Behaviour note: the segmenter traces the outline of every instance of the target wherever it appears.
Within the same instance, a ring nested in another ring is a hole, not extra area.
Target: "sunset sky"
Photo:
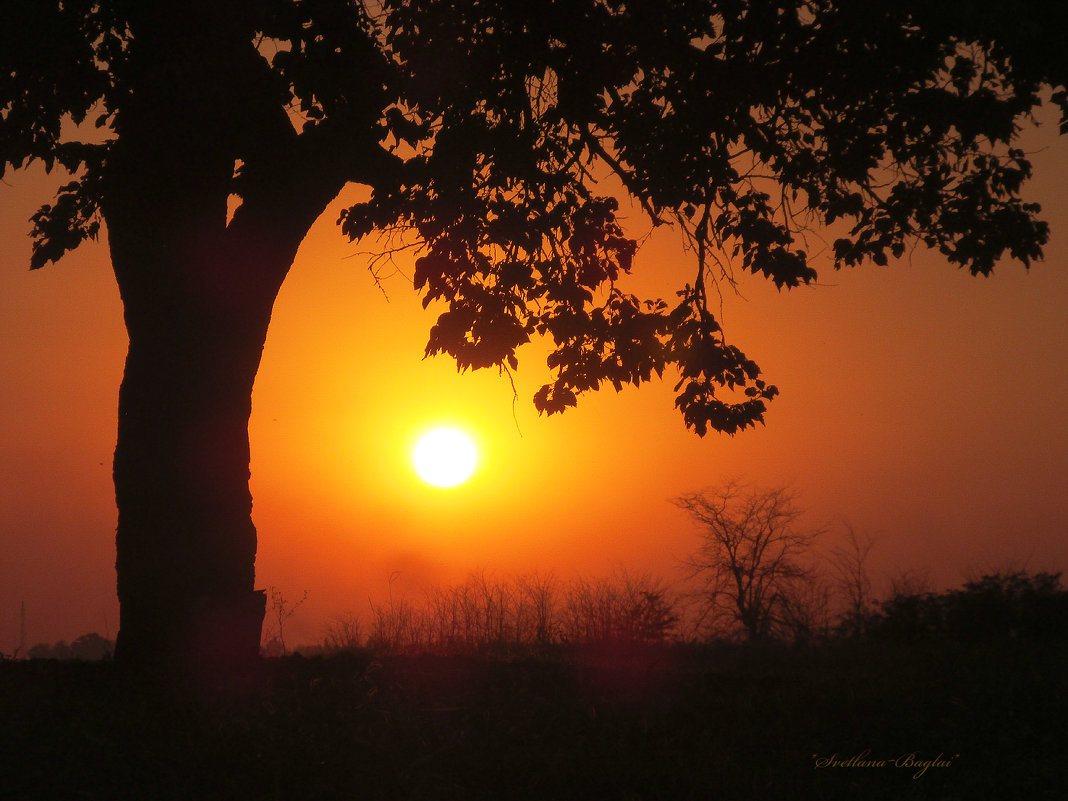
[[[1068,140],[1057,141],[1052,120],[1025,139],[1038,176],[1026,194],[1041,203],[1054,235],[1045,260],[1030,269],[1006,261],[988,279],[974,278],[921,249],[896,264],[837,273],[824,264],[819,286],[781,294],[761,278],[745,278],[739,296],[724,296],[726,335],[756,360],[782,393],[770,406],[766,427],[731,436],[690,434],[673,406],[672,381],[585,397],[565,416],[538,417],[530,398],[548,375],[538,343],[521,350],[515,402],[509,378],[490,371],[459,375],[450,360],[421,358],[435,310],[423,311],[410,285],[411,265],[404,262],[376,288],[364,256],[336,230],[337,211],[360,194],[356,187],[331,207],[308,236],[278,300],[255,392],[251,426],[254,515],[259,531],[258,584],[307,601],[288,625],[287,640],[314,642],[332,617],[362,613],[388,589],[416,600],[432,584],[459,580],[478,567],[503,578],[536,571],[566,577],[605,575],[619,566],[676,580],[679,562],[696,547],[696,530],[671,498],[736,476],[759,486],[790,485],[813,525],[828,524],[827,546],[839,541],[846,525],[878,539],[871,558],[878,589],[905,568],[927,573],[935,589],[999,567],[1068,571],[1068,203]],[[55,266],[30,273],[29,216],[59,182],[37,170],[6,175],[0,191],[0,653],[19,647],[21,602],[25,604],[27,646],[97,632],[114,638],[118,617],[114,586],[115,507],[111,477],[117,398],[126,344],[120,305],[104,242],[90,243]],[[470,481],[448,490],[430,486],[417,477],[410,456],[419,435],[437,424],[465,429],[476,442],[480,461]],[[676,234],[658,231],[641,249],[629,287],[668,297],[690,274]],[[636,207],[628,212],[635,235],[649,228]]]

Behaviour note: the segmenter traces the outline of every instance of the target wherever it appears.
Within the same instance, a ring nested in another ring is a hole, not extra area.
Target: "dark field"
[[[269,660],[263,689],[243,700],[193,701],[123,686],[110,663],[0,662],[0,799],[390,799],[612,799],[620,801],[663,799],[1068,799],[1068,651],[1064,644],[1007,641],[983,647],[954,644],[835,643],[813,647],[673,646],[564,649],[542,654],[382,657],[369,653]]]

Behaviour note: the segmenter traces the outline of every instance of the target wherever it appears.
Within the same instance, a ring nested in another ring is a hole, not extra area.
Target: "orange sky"
[[[760,279],[749,278],[723,308],[727,336],[755,359],[783,394],[772,403],[766,428],[702,439],[686,431],[672,404],[671,382],[587,397],[563,417],[538,417],[529,398],[547,375],[536,345],[521,352],[515,408],[509,380],[489,371],[459,376],[450,361],[420,359],[434,310],[425,313],[402,275],[384,281],[389,300],[374,285],[358,251],[335,231],[336,203],[312,230],[279,297],[254,397],[252,422],[254,516],[260,532],[257,582],[308,600],[287,626],[287,641],[316,641],[332,616],[366,612],[368,596],[382,597],[394,571],[393,591],[415,599],[431,583],[458,580],[477,567],[504,578],[536,570],[564,577],[605,575],[618,565],[674,578],[677,564],[695,545],[695,530],[670,498],[738,475],[762,486],[790,482],[813,522],[832,522],[832,541],[844,522],[880,538],[872,557],[876,579],[909,567],[927,571],[935,587],[958,584],[967,572],[1008,566],[1068,571],[1068,323],[1068,211],[1061,188],[1068,177],[1068,142],[1056,142],[1053,124],[1026,139],[1039,175],[1028,195],[1042,203],[1054,233],[1045,261],[1030,270],[1005,262],[990,279],[974,279],[920,249],[904,262],[841,273],[821,270],[821,286],[781,294]],[[110,475],[125,338],[118,296],[102,242],[86,246],[56,266],[29,273],[28,216],[48,195],[50,182],[39,172],[9,174],[0,185],[0,649],[9,654],[19,643],[19,603],[25,602],[28,645],[94,632],[115,635],[114,552],[115,511]],[[414,474],[409,454],[419,433],[439,421],[467,429],[478,442],[482,460],[472,480],[450,491],[424,485]],[[635,286],[669,294],[689,270],[671,232],[659,235],[638,254]]]

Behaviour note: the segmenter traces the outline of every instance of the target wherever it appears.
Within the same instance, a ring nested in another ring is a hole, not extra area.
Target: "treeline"
[[[752,639],[744,629],[723,620],[721,626],[708,626],[707,597],[699,592],[669,587],[663,580],[621,571],[600,579],[561,580],[552,575],[533,574],[505,580],[492,579],[483,572],[472,573],[465,581],[432,589],[419,602],[404,598],[371,605],[367,616],[345,615],[328,625],[320,644],[298,648],[306,653],[359,649],[387,653],[455,653],[576,644],[698,642]],[[869,600],[863,606],[842,604],[840,613],[830,614],[826,586],[809,594],[817,609],[798,609],[795,625],[778,627],[764,639],[786,642],[854,639],[979,642],[1012,639],[1068,639],[1068,592],[1059,573],[1004,571],[966,581],[961,587],[939,593],[899,587],[884,601]],[[6,658],[50,659],[91,661],[111,658],[114,643],[92,632],[70,642],[42,643]],[[275,632],[265,638],[264,655],[285,654],[279,636],[290,611],[279,593],[275,600],[287,614],[275,617]]]
[[[11,659],[21,656],[30,659],[46,659],[96,661],[111,658],[114,650],[114,642],[94,632],[83,635],[69,642],[62,640],[51,644],[45,643],[39,643],[28,649],[24,655],[17,652],[11,655]]]
[[[330,624],[318,650],[366,649],[385,653],[456,653],[500,649],[619,642],[637,643],[712,642],[748,637],[736,627],[709,628],[702,624],[701,596],[685,591],[673,591],[657,579],[620,572],[606,579],[562,581],[551,576],[527,576],[509,580],[493,580],[478,572],[463,582],[434,589],[418,604],[406,598],[372,606],[366,619],[350,614]],[[783,641],[826,641],[861,638],[910,640],[933,639],[980,641],[1013,638],[1068,638],[1068,592],[1057,573],[1006,572],[983,576],[941,593],[898,591],[884,601],[873,601],[864,609],[848,608],[836,615],[801,615],[805,623],[794,628],[781,627],[763,639]]]
[[[1062,584],[1060,574],[1041,572],[1033,574],[1017,571],[984,576],[967,582],[960,588],[941,593],[898,594],[881,603],[878,609],[864,616],[846,618],[841,627],[843,632],[897,640],[946,639],[968,642],[1018,638],[1043,640],[1068,637],[1068,592]]]

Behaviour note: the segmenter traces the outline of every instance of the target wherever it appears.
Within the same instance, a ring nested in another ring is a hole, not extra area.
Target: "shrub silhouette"
[[[46,643],[40,643],[33,646],[27,653],[27,657],[31,659],[45,659],[91,661],[110,659],[113,653],[114,642],[94,632],[85,634],[68,643],[62,640],[50,645]]]
[[[939,593],[898,594],[883,602],[879,611],[870,616],[866,622],[873,636],[894,639],[943,638],[967,642],[978,642],[1009,638],[1063,638],[1068,632],[1068,590],[1062,586],[1059,573],[1027,573],[1017,571],[991,574],[966,582],[962,588]]]

